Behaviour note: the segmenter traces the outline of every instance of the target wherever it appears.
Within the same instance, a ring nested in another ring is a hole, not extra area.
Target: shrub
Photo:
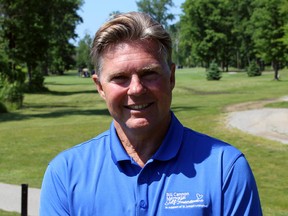
[[[22,85],[18,82],[16,82],[10,83],[4,80],[4,82],[2,79],[0,86],[0,103],[2,103],[2,105],[7,107],[7,105],[10,107],[17,109],[21,108],[23,104],[23,101],[24,97]]]
[[[31,75],[30,79],[27,84],[25,90],[25,91],[33,93],[36,92],[46,92],[47,90],[44,85],[44,77],[42,73],[42,72],[35,70]]]
[[[214,60],[210,65],[206,72],[206,76],[207,80],[220,80],[222,77],[221,72],[216,62]]]
[[[261,71],[259,67],[256,62],[257,61],[252,61],[249,65],[247,69],[247,73],[249,77],[260,76],[262,75]]]

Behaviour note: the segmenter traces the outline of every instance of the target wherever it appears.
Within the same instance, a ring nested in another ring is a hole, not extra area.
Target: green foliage
[[[24,96],[23,88],[25,80],[25,74],[22,69],[23,68],[17,67],[10,71],[8,65],[7,68],[1,68],[4,70],[0,72],[0,113],[2,112],[6,112],[10,110],[18,109],[22,107]]]
[[[23,90],[23,85],[20,83],[16,81],[12,83],[11,83],[6,80],[1,79],[0,82],[0,103],[2,103],[2,108],[0,108],[7,111],[7,107],[10,109],[18,109],[22,107],[24,97]]]
[[[175,6],[172,0],[163,0],[159,1],[151,0],[137,0],[136,3],[139,11],[147,13],[156,20],[160,23],[165,27],[168,27],[168,23],[169,21],[173,21],[175,19],[175,15],[174,14],[169,12],[169,8],[170,9]]]
[[[47,60],[41,66],[43,67],[50,72],[50,73],[55,74],[63,75],[65,70],[66,71],[75,68],[76,63],[73,57],[75,54],[75,49],[74,45],[63,42],[62,46],[54,44],[55,45],[51,45],[51,49],[49,49],[49,56]],[[46,72],[45,75],[48,75],[48,72]]]
[[[210,65],[206,72],[206,79],[209,80],[220,80],[222,78],[221,71],[218,66],[218,65],[214,60]]]
[[[93,68],[93,66],[91,62],[90,53],[91,48],[92,44],[92,39],[90,35],[88,34],[86,34],[79,42],[77,47],[76,50],[76,64],[79,69],[87,68],[91,71]]]
[[[199,58],[199,62],[204,62],[206,67],[214,59],[222,63],[222,65],[227,65],[231,57],[231,53],[234,49],[233,44],[235,35],[232,34],[233,23],[231,5],[232,5],[229,1],[223,0],[186,0],[183,6],[184,14],[181,18],[181,35],[180,50],[187,50],[187,54],[191,55],[195,59]]]
[[[179,52],[175,53],[180,64],[191,65],[207,66],[212,59],[216,59],[221,65],[222,69],[228,71],[228,66],[241,69],[246,68],[251,60],[256,58],[265,63],[273,66],[275,79],[278,79],[278,71],[283,68],[283,65],[287,65],[288,54],[288,36],[288,5],[287,1],[279,0],[187,0],[182,4],[183,14],[180,18]]]
[[[1,34],[0,35],[0,41],[1,39],[0,48],[0,75],[5,72],[9,71],[9,63],[8,65],[9,59],[7,53],[5,51],[7,44],[6,45],[4,41],[3,43],[3,40],[1,36]],[[1,28],[0,27],[0,32],[1,32]],[[1,25],[1,21],[0,23]]]
[[[3,71],[0,71],[0,76],[2,80],[5,80],[10,83],[17,82],[23,84],[25,82],[26,76],[25,72],[22,70],[24,69],[19,66],[17,66],[14,68],[13,69],[9,68],[8,63],[9,62],[6,62],[7,66],[7,68],[3,68]]]
[[[32,73],[37,73],[40,67],[43,74],[48,74],[49,71],[61,74],[64,70],[69,68],[73,64],[74,46],[70,44],[70,40],[76,38],[75,29],[77,24],[82,21],[77,12],[82,4],[82,0],[53,0],[47,1],[31,0],[27,1],[17,0],[12,1],[8,0],[1,0],[0,5],[1,12],[0,21],[0,32],[1,46],[0,57],[5,53],[6,58],[4,62],[7,73],[13,71],[16,67],[26,65],[29,79],[33,78]],[[1,67],[3,62],[0,60]],[[29,80],[30,83],[35,81]]]
[[[25,91],[32,93],[32,92],[36,93],[37,92],[43,92],[47,91],[47,89],[44,85],[44,78],[43,74],[39,71],[34,71],[34,73],[32,73],[28,83],[26,85]]]
[[[280,0],[254,0],[253,2],[254,10],[250,20],[252,38],[254,43],[254,49],[258,58],[260,58],[266,63],[272,63],[274,71],[274,78],[278,80],[278,72],[282,67],[282,65],[286,63],[288,49],[287,45],[282,41],[285,36],[285,23],[287,23],[286,14],[285,17],[281,11],[281,7],[284,1]]]
[[[262,75],[260,74],[262,74],[260,69],[257,63],[255,62],[257,61],[252,61],[249,65],[247,69],[247,73],[249,77],[260,76]]]

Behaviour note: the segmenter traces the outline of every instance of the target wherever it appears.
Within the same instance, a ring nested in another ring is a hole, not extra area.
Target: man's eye
[[[121,76],[123,75],[119,76],[116,76],[112,77],[111,81],[114,82],[118,83],[121,82],[125,82],[128,78],[125,76]]]
[[[154,72],[155,71],[151,71],[146,73],[143,75],[143,77],[144,79],[149,80],[153,80],[157,78],[158,77],[158,73]]]

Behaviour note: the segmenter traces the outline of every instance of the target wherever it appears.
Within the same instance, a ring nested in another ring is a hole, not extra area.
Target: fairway
[[[61,151],[87,140],[108,129],[111,119],[104,102],[96,92],[94,84],[90,78],[80,78],[74,70],[62,76],[50,76],[45,78],[45,85],[51,91],[41,94],[25,94],[23,109],[7,114],[0,114],[0,182],[16,184],[28,183],[30,187],[36,187],[40,188],[43,175],[49,161]],[[262,76],[256,77],[248,77],[246,73],[223,73],[221,81],[207,81],[204,68],[199,68],[176,70],[176,86],[173,92],[172,110],[184,125],[197,131],[205,133],[230,143],[242,151],[246,156],[255,175],[262,203],[262,207],[265,215],[281,216],[288,215],[288,174],[286,170],[288,166],[288,145],[247,134],[238,130],[227,128],[225,124],[227,113],[226,107],[235,104],[252,101],[258,101],[288,96],[288,70],[280,71],[282,81],[273,81],[273,72],[264,72]],[[287,108],[287,103],[273,103],[272,107]]]

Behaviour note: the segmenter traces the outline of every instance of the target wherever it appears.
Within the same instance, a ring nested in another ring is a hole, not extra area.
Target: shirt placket
[[[144,216],[148,215],[148,204],[149,206],[148,197],[148,189],[147,178],[148,180],[147,172],[145,172],[145,167],[139,174],[137,181],[137,190],[136,203],[137,201],[136,207],[137,205],[136,211],[136,215],[139,216]]]

